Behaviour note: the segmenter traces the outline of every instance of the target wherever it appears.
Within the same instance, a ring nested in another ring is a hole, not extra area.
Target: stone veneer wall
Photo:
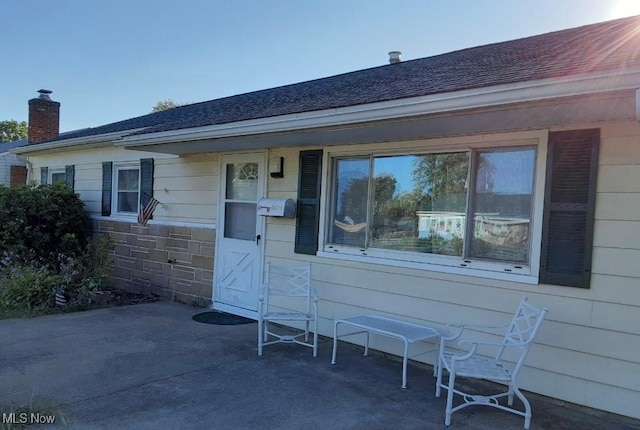
[[[105,220],[94,220],[94,233],[108,235],[116,241],[113,256],[115,264],[109,283],[114,286],[132,292],[152,293],[178,301],[203,306],[211,304],[215,238],[215,230],[213,229],[152,224],[145,227],[132,222]]]

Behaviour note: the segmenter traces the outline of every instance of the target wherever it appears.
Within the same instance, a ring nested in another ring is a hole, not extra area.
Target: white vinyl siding
[[[102,161],[114,161],[114,167],[131,161],[150,157],[154,158],[154,197],[162,203],[155,209],[153,222],[200,224],[215,224],[216,220],[218,192],[218,154],[205,154],[182,157],[171,155],[126,150],[119,148],[98,148],[29,156],[34,171],[38,172],[41,166],[63,166],[67,164],[75,165],[74,191],[80,195],[88,212],[96,217],[101,215]],[[118,218],[114,211],[111,218]]]

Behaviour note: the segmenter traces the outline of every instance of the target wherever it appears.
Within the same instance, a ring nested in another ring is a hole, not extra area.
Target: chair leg
[[[451,424],[452,408],[454,389],[455,373],[453,368],[449,374],[449,379],[447,397],[446,413],[445,420],[445,425],[448,426]]]
[[[263,342],[264,340],[263,335],[264,337],[263,328],[263,322],[262,318],[258,318],[258,356],[262,356]]]
[[[318,343],[318,318],[316,313],[316,316],[314,320],[314,329],[313,333],[314,335],[313,346],[314,344],[313,351],[313,357],[317,357]]]
[[[306,321],[305,336],[305,342],[308,342],[309,338],[309,321]]]
[[[332,352],[332,357],[331,364],[334,365],[336,364],[337,346],[337,328],[338,322],[335,322],[334,325],[333,347]]]
[[[402,379],[402,388],[407,388],[407,372],[408,352],[408,343],[406,340],[404,343],[403,370]]]
[[[313,357],[317,357],[318,343],[318,335],[316,330],[313,335]]]
[[[435,393],[436,397],[440,397],[441,393],[442,375],[442,368],[440,356],[438,357],[437,368],[436,391]]]
[[[527,430],[530,428],[531,417],[532,417],[530,404],[527,398],[521,392],[517,386],[516,387],[513,383],[509,385],[511,386],[515,394],[522,402],[524,406],[525,412],[525,416],[524,429]]]

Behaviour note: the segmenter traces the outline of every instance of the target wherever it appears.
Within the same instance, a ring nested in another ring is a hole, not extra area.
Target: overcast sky
[[[514,39],[621,17],[640,14],[640,0],[460,0],[456,1],[402,0],[223,0],[3,0],[0,9],[2,24],[0,28],[0,119],[27,120],[27,100],[36,96],[39,88],[51,89],[53,100],[61,102],[61,131],[101,125],[149,113],[157,101],[168,99],[183,103],[203,101],[386,64],[390,50],[402,50],[404,61],[490,43]]]

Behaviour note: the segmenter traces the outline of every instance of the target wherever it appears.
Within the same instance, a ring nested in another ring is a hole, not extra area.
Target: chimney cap
[[[38,89],[39,97],[40,99],[49,100],[51,100],[49,96],[52,92],[51,90],[44,89],[40,89],[39,91]]]
[[[389,57],[389,63],[392,64],[400,63],[402,61],[401,58],[402,52],[400,51],[391,51],[388,53]]]

